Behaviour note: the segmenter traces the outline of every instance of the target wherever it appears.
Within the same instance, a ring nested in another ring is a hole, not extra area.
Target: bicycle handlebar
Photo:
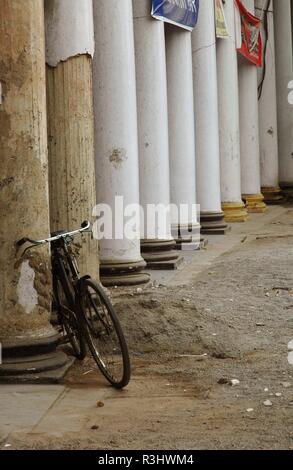
[[[90,230],[91,225],[89,221],[85,221],[81,224],[81,228],[70,232],[66,232],[43,240],[33,240],[29,238],[24,238],[18,241],[17,244],[19,247],[23,245],[28,242],[35,246],[40,245],[42,245],[56,241],[62,238],[64,238],[68,236],[73,236]]]

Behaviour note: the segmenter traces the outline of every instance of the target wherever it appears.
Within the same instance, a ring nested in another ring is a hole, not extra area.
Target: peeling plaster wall
[[[45,0],[46,36],[46,61],[49,66],[56,67],[62,61],[66,61],[68,58],[83,54],[87,54],[93,57],[94,53],[94,39],[93,16],[93,9],[92,0]],[[86,20],[86,28],[84,24]]]
[[[35,276],[35,271],[30,267],[28,259],[22,263],[20,271],[20,277],[18,281],[17,288],[18,302],[22,307],[27,314],[31,313],[38,303],[38,294],[34,286]]]

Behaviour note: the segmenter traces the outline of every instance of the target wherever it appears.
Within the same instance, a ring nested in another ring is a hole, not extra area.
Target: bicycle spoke
[[[82,346],[82,340],[81,333],[75,312],[70,308],[69,308],[66,296],[59,279],[57,279],[55,289],[56,290],[55,294],[57,301],[59,313],[59,320],[63,330],[63,335],[71,345],[73,349],[75,356],[80,359],[84,358],[85,354],[84,348]]]
[[[103,293],[99,293],[98,287],[90,281],[88,281],[86,290],[83,297],[83,311],[87,328],[89,345],[93,355],[98,365],[103,373],[113,385],[118,386],[123,383],[128,383],[130,371],[129,360],[126,344],[122,332],[121,328],[117,319],[113,320],[114,313],[111,309],[108,299],[104,297]],[[127,364],[127,381],[125,378],[125,364]]]

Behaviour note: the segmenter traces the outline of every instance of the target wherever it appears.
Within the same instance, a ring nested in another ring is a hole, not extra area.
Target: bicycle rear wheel
[[[119,320],[111,303],[104,291],[99,285],[90,279],[85,279],[82,285],[81,294],[81,305],[84,333],[87,342],[92,355],[101,372],[111,384],[116,388],[123,388],[129,383],[131,371],[129,355],[126,342]]]

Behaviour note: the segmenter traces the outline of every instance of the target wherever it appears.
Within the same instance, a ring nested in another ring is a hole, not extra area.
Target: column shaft
[[[94,140],[93,93],[92,82],[92,58],[94,50],[93,17],[92,4],[91,0],[45,0],[47,80],[48,141],[49,145],[50,203],[51,230],[74,229],[79,227],[83,220],[92,220],[92,212],[96,202]],[[95,279],[99,279],[98,242],[87,234],[75,240],[75,245],[78,255],[79,268],[82,275],[89,274]]]
[[[266,211],[266,206],[263,201],[265,199],[261,193],[260,170],[260,158],[258,112],[258,92],[257,67],[251,63],[246,59],[239,55],[238,60],[239,84],[239,104],[240,126],[241,171],[242,189],[242,196],[247,206],[249,212],[254,212],[261,213]],[[254,14],[254,0],[245,0],[243,3],[248,11]]]
[[[59,337],[50,325],[51,291],[50,257],[48,247],[43,247],[29,251],[22,256],[24,249],[16,249],[16,242],[22,238],[43,239],[49,235],[48,168],[47,153],[44,31],[43,1],[39,0],[0,0],[0,80],[2,87],[2,98],[0,108],[0,139],[1,157],[0,180],[0,209],[1,217],[4,222],[0,224],[0,263],[1,267],[0,298],[0,339],[3,349],[3,363],[0,367],[0,380],[8,382],[54,380],[63,375],[67,362],[66,354],[55,352]]]
[[[187,242],[194,242],[194,248],[198,246],[196,242],[200,241],[199,231],[200,227],[197,220],[196,201],[195,143],[194,120],[193,93],[192,59],[191,40],[191,33],[174,26],[165,24],[166,42],[167,75],[168,93],[169,139],[170,177],[170,193],[171,201],[179,210],[181,205],[186,205],[186,214],[182,214],[180,219],[175,218],[171,219],[173,236],[178,242],[178,247]],[[188,233],[188,229],[193,232]]]
[[[293,55],[292,32],[292,5],[290,0],[283,0],[281,1],[276,1],[274,5],[276,60],[277,98],[278,124],[279,160],[279,175],[281,188],[286,192],[292,196],[293,180],[293,105],[289,103],[290,82],[292,91],[293,71]]]
[[[169,154],[168,131],[168,118],[165,45],[164,23],[153,19],[150,14],[152,3],[148,0],[133,0],[135,44],[137,86],[138,110],[138,123],[140,178],[140,199],[145,215],[145,235],[142,241],[142,254],[149,267],[157,268],[164,267],[173,267],[179,257],[174,250],[175,242],[171,235],[171,223],[168,219],[162,233],[158,236],[159,223],[147,219],[147,209],[149,204],[156,205],[161,204],[166,208],[170,203]]]
[[[94,101],[95,123],[96,162],[97,172],[97,202],[106,204],[115,211],[115,196],[123,196],[124,207],[130,204],[139,204],[139,179],[137,129],[137,112],[134,47],[132,5],[131,0],[100,0],[94,2],[95,48],[94,67]],[[137,272],[146,266],[140,254],[140,241],[139,236],[135,239],[131,240],[122,233],[120,238],[113,232],[113,239],[101,239],[100,244],[100,251],[102,282],[106,285],[113,285],[146,282],[148,277]],[[116,216],[120,219],[123,214],[117,211]],[[123,232],[123,223],[119,225]]]
[[[267,15],[264,17],[262,27],[262,35],[265,52],[263,59],[263,67],[258,70],[259,82],[260,89],[259,92],[260,96],[259,103],[259,130],[260,146],[261,180],[262,193],[267,204],[275,204],[282,201],[281,191],[279,185],[278,143],[277,110],[276,83],[275,56],[274,17],[274,2],[271,0]],[[263,6],[263,0],[256,0],[257,15],[261,14]],[[266,41],[268,45],[265,47]]]
[[[225,233],[227,228],[221,206],[220,169],[219,134],[218,100],[215,23],[214,0],[206,0],[201,3],[198,23],[192,34],[194,91],[195,125],[196,147],[197,193],[200,206],[201,228],[202,233],[213,234]]]
[[[219,117],[220,139],[221,179],[221,187],[222,205],[225,215],[226,220],[230,222],[242,222],[246,220],[247,216],[247,212],[242,201],[241,190],[240,138],[239,133],[239,104],[238,79],[237,58],[234,15],[234,0],[226,0],[224,7],[229,34],[227,39],[218,40],[217,47],[218,92],[219,96]]]

